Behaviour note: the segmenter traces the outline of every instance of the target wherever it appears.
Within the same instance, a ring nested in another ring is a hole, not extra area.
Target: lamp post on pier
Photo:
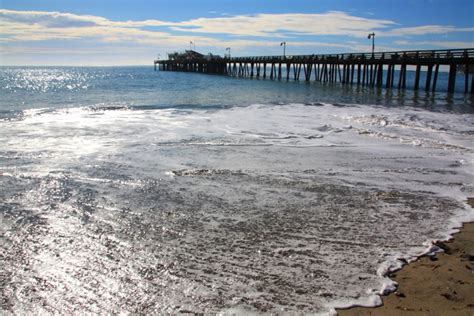
[[[231,56],[231,48],[229,47],[227,47],[226,50],[228,52],[227,55],[229,59]]]
[[[286,54],[286,42],[282,42],[281,41],[280,46],[283,46],[283,57],[285,60],[286,56],[285,58]]]
[[[368,39],[372,39],[372,56],[374,56],[374,52],[375,44],[374,45],[375,33],[373,32],[369,34],[368,35]]]
[[[191,41],[190,42],[190,50],[194,50],[195,52],[195,42]]]

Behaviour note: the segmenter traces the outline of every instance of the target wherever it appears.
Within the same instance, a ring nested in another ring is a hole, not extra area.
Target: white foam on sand
[[[102,192],[102,200],[86,202],[101,210],[90,219],[110,223],[115,227],[131,227],[148,233],[138,247],[124,237],[118,244],[120,255],[127,256],[131,268],[125,272],[134,275],[122,291],[136,291],[137,297],[152,297],[155,301],[155,310],[178,312],[177,304],[198,312],[247,313],[258,312],[258,305],[270,312],[323,313],[351,306],[375,306],[381,303],[380,296],[394,290],[396,285],[386,275],[419,256],[435,249],[432,242],[449,238],[464,222],[474,220],[474,212],[464,204],[467,197],[473,196],[474,117],[469,114],[439,113],[413,108],[393,108],[357,105],[335,106],[327,103],[320,106],[255,104],[251,106],[209,111],[199,110],[132,110],[124,108],[106,111],[81,108],[50,112],[30,112],[21,120],[1,123],[0,142],[5,145],[0,157],[9,163],[0,167],[0,174],[9,181],[29,179],[40,184],[40,190],[31,190],[21,203],[26,205],[40,203],[50,195],[52,188],[67,186],[71,179]],[[153,283],[136,272],[156,263],[163,269],[156,272],[167,292],[154,293]],[[88,249],[77,246],[84,262],[76,262],[73,268],[77,269],[92,256]],[[53,221],[62,235],[74,231],[59,219]],[[155,239],[160,239],[162,253],[153,254],[144,245],[154,245]],[[104,283],[119,284],[119,278],[101,274]],[[113,266],[119,277],[121,268],[97,255],[96,261]],[[191,278],[186,275],[215,284],[211,289]],[[76,281],[65,280],[58,274],[55,278],[59,284]],[[57,257],[51,256],[48,261],[37,258],[53,266]],[[65,297],[56,293],[57,304],[64,303]],[[15,162],[15,156],[28,162],[21,166]],[[103,288],[112,302],[115,294]],[[122,209],[125,213],[118,222],[116,215]],[[73,209],[78,203],[72,203],[63,209]],[[153,228],[139,226],[148,221]],[[72,267],[60,265],[64,272]],[[166,209],[162,215],[157,206]],[[85,228],[76,226],[78,232]]]

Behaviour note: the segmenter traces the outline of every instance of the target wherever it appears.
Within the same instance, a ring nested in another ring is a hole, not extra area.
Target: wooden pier
[[[457,73],[461,71],[463,75],[463,92],[474,94],[474,48],[468,49],[433,50],[363,53],[330,54],[320,55],[272,56],[236,57],[205,56],[193,51],[187,51],[193,54],[175,54],[167,60],[154,60],[155,70],[159,69],[163,71],[179,71],[226,75],[235,77],[260,78],[266,78],[280,80],[314,80],[319,82],[364,85],[364,86],[407,89],[407,67],[414,67],[415,75],[413,86],[414,90],[436,91],[438,84],[438,78],[441,66],[448,67],[448,78],[447,89],[448,93],[454,93]],[[419,82],[423,71],[424,82]]]

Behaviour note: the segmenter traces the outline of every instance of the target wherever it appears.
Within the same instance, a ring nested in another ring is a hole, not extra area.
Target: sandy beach
[[[450,241],[438,243],[438,246],[444,249],[444,253],[439,253],[433,257],[424,256],[406,266],[401,270],[393,273],[389,276],[399,284],[397,291],[383,298],[383,305],[376,308],[363,308],[359,307],[338,311],[338,315],[399,315],[403,314],[418,315],[474,315],[474,223],[465,223],[459,233],[455,234]],[[474,199],[470,198],[467,202],[474,208]]]

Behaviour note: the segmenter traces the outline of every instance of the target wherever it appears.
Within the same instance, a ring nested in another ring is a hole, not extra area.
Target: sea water
[[[474,195],[473,174],[473,100],[470,95],[390,90],[331,84],[242,79],[186,73],[156,72],[150,67],[91,68],[0,68],[0,298],[2,312],[21,313],[247,313],[326,313],[337,307],[380,304],[380,294],[393,290],[395,285],[385,274],[427,251],[436,250],[431,241],[448,238],[462,222],[474,218],[464,200]]]

